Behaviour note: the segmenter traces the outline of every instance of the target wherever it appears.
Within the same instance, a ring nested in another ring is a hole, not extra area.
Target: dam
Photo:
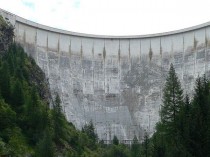
[[[159,120],[159,112],[161,104],[162,91],[171,62],[173,64],[180,80],[185,93],[191,94],[194,88],[194,84],[197,77],[205,73],[208,77],[210,73],[210,22],[189,28],[171,32],[148,35],[134,36],[109,36],[85,34],[66,31],[50,27],[35,23],[8,12],[0,9],[0,14],[13,25],[15,34],[14,41],[22,45],[27,54],[31,56],[45,73],[49,81],[52,97],[58,92],[62,102],[62,107],[67,119],[75,125],[79,130],[85,124],[92,120],[99,138],[109,143],[115,134],[121,140],[129,143],[135,135],[141,140],[146,132],[151,135],[155,129],[155,125]]]

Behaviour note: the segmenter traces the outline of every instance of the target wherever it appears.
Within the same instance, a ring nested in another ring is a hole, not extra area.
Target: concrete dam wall
[[[15,41],[23,46],[26,52],[35,59],[36,62],[45,73],[49,81],[52,95],[58,92],[62,101],[63,110],[68,120],[72,122],[79,129],[86,123],[92,120],[98,134],[99,138],[109,141],[115,135],[121,140],[128,142],[133,139],[134,134],[141,139],[145,132],[152,134],[159,119],[159,114],[162,92],[165,80],[170,64],[173,63],[179,78],[186,93],[192,93],[196,77],[205,73],[209,76],[210,66],[210,23],[204,24],[190,28],[172,32],[151,35],[137,36],[101,36],[75,33],[57,29],[38,24],[27,20],[0,9],[0,14],[14,25],[15,29]]]

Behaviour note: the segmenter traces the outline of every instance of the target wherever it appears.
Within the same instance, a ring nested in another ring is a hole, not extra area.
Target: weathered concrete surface
[[[59,93],[62,101],[62,106],[68,120],[72,122],[80,129],[87,121],[93,120],[98,134],[101,139],[107,140],[112,139],[115,134],[122,140],[131,140],[135,134],[141,138],[145,131],[152,133],[156,123],[159,119],[159,111],[161,100],[162,90],[167,72],[171,63],[173,63],[184,88],[185,92],[189,93],[193,90],[196,77],[205,73],[209,74],[210,66],[210,23],[182,30],[159,34],[140,36],[124,36],[120,37],[114,36],[101,36],[82,34],[60,30],[34,23],[4,11],[0,10],[1,14],[9,19],[15,27],[15,41],[21,44],[27,53],[32,56],[45,73],[49,80],[52,94]]]

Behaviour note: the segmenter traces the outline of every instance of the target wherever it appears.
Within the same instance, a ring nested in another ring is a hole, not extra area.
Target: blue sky
[[[193,0],[49,0],[0,0],[0,8],[4,9],[27,19],[46,25],[71,31],[91,34],[112,35],[137,35],[158,33],[171,31],[196,25],[210,21],[210,0],[199,0],[201,1]]]
[[[22,3],[25,7],[29,7],[29,8],[34,10],[35,8],[35,6],[34,2],[26,1],[22,1]]]

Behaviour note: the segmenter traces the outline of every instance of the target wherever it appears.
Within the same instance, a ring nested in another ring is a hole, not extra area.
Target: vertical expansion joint
[[[129,61],[131,59],[130,48],[130,38],[129,40],[129,49],[128,47],[129,55]]]
[[[105,65],[106,67],[105,60],[106,53],[105,46],[105,40],[104,38],[104,42],[103,55],[103,63],[104,61],[103,66],[103,71],[104,77],[103,75],[104,79],[104,91],[106,88],[106,79],[105,81],[106,72],[105,67],[106,69]]]
[[[58,52],[60,55],[60,35],[59,33],[58,44]]]
[[[82,41],[81,39],[81,43],[80,56],[82,60],[83,54],[83,48]]]
[[[92,52],[92,56],[94,57],[94,42],[93,40]]]
[[[94,66],[95,68],[94,55],[94,46],[95,44],[93,40],[92,53],[92,59],[93,57],[92,64],[92,71],[93,69],[92,74],[93,88],[93,92],[94,94],[95,82],[95,78],[94,80],[95,75]],[[94,107],[95,105],[95,100],[94,102]],[[96,118],[95,116],[95,120],[96,122]],[[96,124],[95,123],[95,125],[96,125]]]
[[[46,38],[47,42],[46,40],[47,44],[47,53],[48,51],[48,32],[47,35],[47,40]]]
[[[26,32],[24,27],[24,33],[23,42],[26,43]]]
[[[195,32],[194,35],[194,41],[193,45],[194,51],[195,53],[197,46],[198,42],[195,36]]]
[[[120,46],[121,46],[120,40],[119,39],[119,43],[118,56],[118,61],[120,61],[120,56],[121,50]]]
[[[151,39],[150,41],[150,47],[149,52],[149,56],[150,62],[152,60],[152,56],[153,54],[151,44]]]
[[[194,71],[193,72],[195,77],[196,69],[196,61],[197,55],[196,51],[198,42],[195,36],[195,31],[194,34],[194,41],[193,45],[194,57],[195,58],[194,61]]]
[[[205,74],[207,71],[207,51],[208,39],[206,33],[206,27],[205,30]]]
[[[172,39],[171,40],[172,45],[171,49],[172,55],[174,51],[174,43]]]
[[[36,57],[37,63],[39,59],[38,58],[37,43],[37,30],[36,28],[35,41],[35,51]]]
[[[103,54],[103,58],[105,62],[106,55],[105,42],[104,40],[104,42]]]
[[[17,26],[16,17],[15,15],[15,19],[13,27],[14,29],[13,42],[16,42],[16,38],[18,33],[19,27],[17,30]]]
[[[163,52],[162,47],[162,41],[160,37],[160,54],[162,58],[162,50]]]
[[[48,47],[48,31],[47,33],[46,43],[47,45],[46,44],[47,50],[46,54],[47,62],[47,77],[49,78],[50,73],[49,64],[49,57],[48,50],[49,52]]]
[[[35,41],[36,47],[37,45],[37,29],[36,30]]]
[[[205,28],[205,32],[206,42],[206,48],[209,48],[210,46],[210,41],[207,35],[206,30]]]
[[[70,38],[69,49],[69,56],[71,56],[71,40]]]
[[[206,33],[206,27],[205,30],[205,45],[206,49],[208,45],[208,39]]]
[[[184,79],[184,72],[185,68],[184,64],[185,60],[185,52],[184,48],[185,48],[184,35],[182,33],[183,39],[183,66],[182,75],[182,79]]]
[[[139,48],[140,46],[139,58],[139,63],[141,60],[141,41],[140,39]]]
[[[172,38],[171,41],[171,59],[173,64],[175,64],[174,53],[174,42]]]
[[[184,35],[183,36],[183,54],[185,51],[185,46]]]

